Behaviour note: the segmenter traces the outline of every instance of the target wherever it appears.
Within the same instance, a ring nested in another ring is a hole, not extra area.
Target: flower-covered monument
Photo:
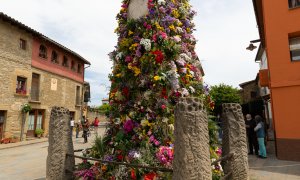
[[[188,0],[123,0],[121,9],[117,16],[118,26],[115,31],[118,36],[118,43],[114,51],[110,54],[110,58],[113,62],[113,70],[110,76],[111,88],[109,96],[110,102],[110,113],[109,118],[110,122],[104,138],[95,144],[96,148],[95,157],[110,161],[116,161],[158,167],[172,168],[172,162],[174,158],[174,108],[179,98],[192,96],[207,99],[202,86],[202,80],[201,65],[195,51],[196,40],[192,34],[195,29],[195,25],[192,20],[196,12],[192,10]],[[171,174],[139,168],[134,168],[109,164],[100,165],[100,171],[94,172],[93,176],[100,177],[104,179],[152,179],[157,178],[166,179],[170,178]]]

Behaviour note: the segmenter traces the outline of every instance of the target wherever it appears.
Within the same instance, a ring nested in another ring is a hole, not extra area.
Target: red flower
[[[120,162],[121,161],[123,160],[123,156],[122,155],[118,155],[117,158]]]
[[[167,92],[166,88],[163,88],[161,93],[161,97],[165,99],[167,99],[168,98],[167,93]]]
[[[123,95],[127,97],[129,96],[129,91],[128,87],[124,87],[122,90]]]
[[[137,179],[135,173],[134,169],[131,169],[131,179],[136,180]]]
[[[157,175],[153,172],[151,173],[149,173],[144,176],[144,180],[154,180],[154,179],[156,176]]]
[[[153,51],[152,54],[155,55],[155,59],[157,63],[161,64],[164,58],[164,57],[163,53],[159,50],[155,50],[157,51]]]

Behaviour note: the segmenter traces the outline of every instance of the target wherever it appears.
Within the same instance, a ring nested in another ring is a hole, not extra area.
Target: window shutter
[[[290,44],[290,51],[300,50],[300,38],[299,37],[297,38],[291,38],[289,42]]]

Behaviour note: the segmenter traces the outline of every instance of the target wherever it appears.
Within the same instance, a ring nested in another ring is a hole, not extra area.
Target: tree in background
[[[210,95],[215,104],[215,109],[214,107],[213,113],[215,116],[220,115],[222,110],[222,104],[225,103],[240,103],[241,101],[241,99],[240,94],[238,89],[233,87],[229,85],[222,84],[218,84],[220,85],[211,86],[210,91]]]

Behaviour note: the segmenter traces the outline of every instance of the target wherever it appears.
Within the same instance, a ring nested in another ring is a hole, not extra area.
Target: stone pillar
[[[248,155],[245,124],[241,106],[239,104],[231,103],[223,104],[222,125],[223,130],[222,149],[222,156],[224,157],[230,153],[234,154],[232,158],[227,161],[222,163],[225,175],[231,173],[228,177],[228,179],[235,180],[245,180],[249,179],[248,170]]]
[[[208,119],[205,107],[203,106],[203,102],[198,98],[181,98],[175,108],[175,129],[174,133],[175,137],[174,150],[173,175],[173,180],[211,180],[212,177],[211,172],[211,167],[209,147]]]
[[[148,0],[130,0],[130,2],[128,8],[128,19],[138,19],[148,14]]]
[[[53,107],[51,113],[49,125],[49,139],[48,154],[46,168],[47,166],[46,173],[46,180],[64,180],[73,179],[73,174],[75,163],[74,157],[66,157],[66,153],[74,154],[73,144],[72,139],[70,135],[71,128],[70,127],[70,119],[69,110],[65,108],[61,107]],[[66,169],[69,171],[71,172],[67,172]]]

